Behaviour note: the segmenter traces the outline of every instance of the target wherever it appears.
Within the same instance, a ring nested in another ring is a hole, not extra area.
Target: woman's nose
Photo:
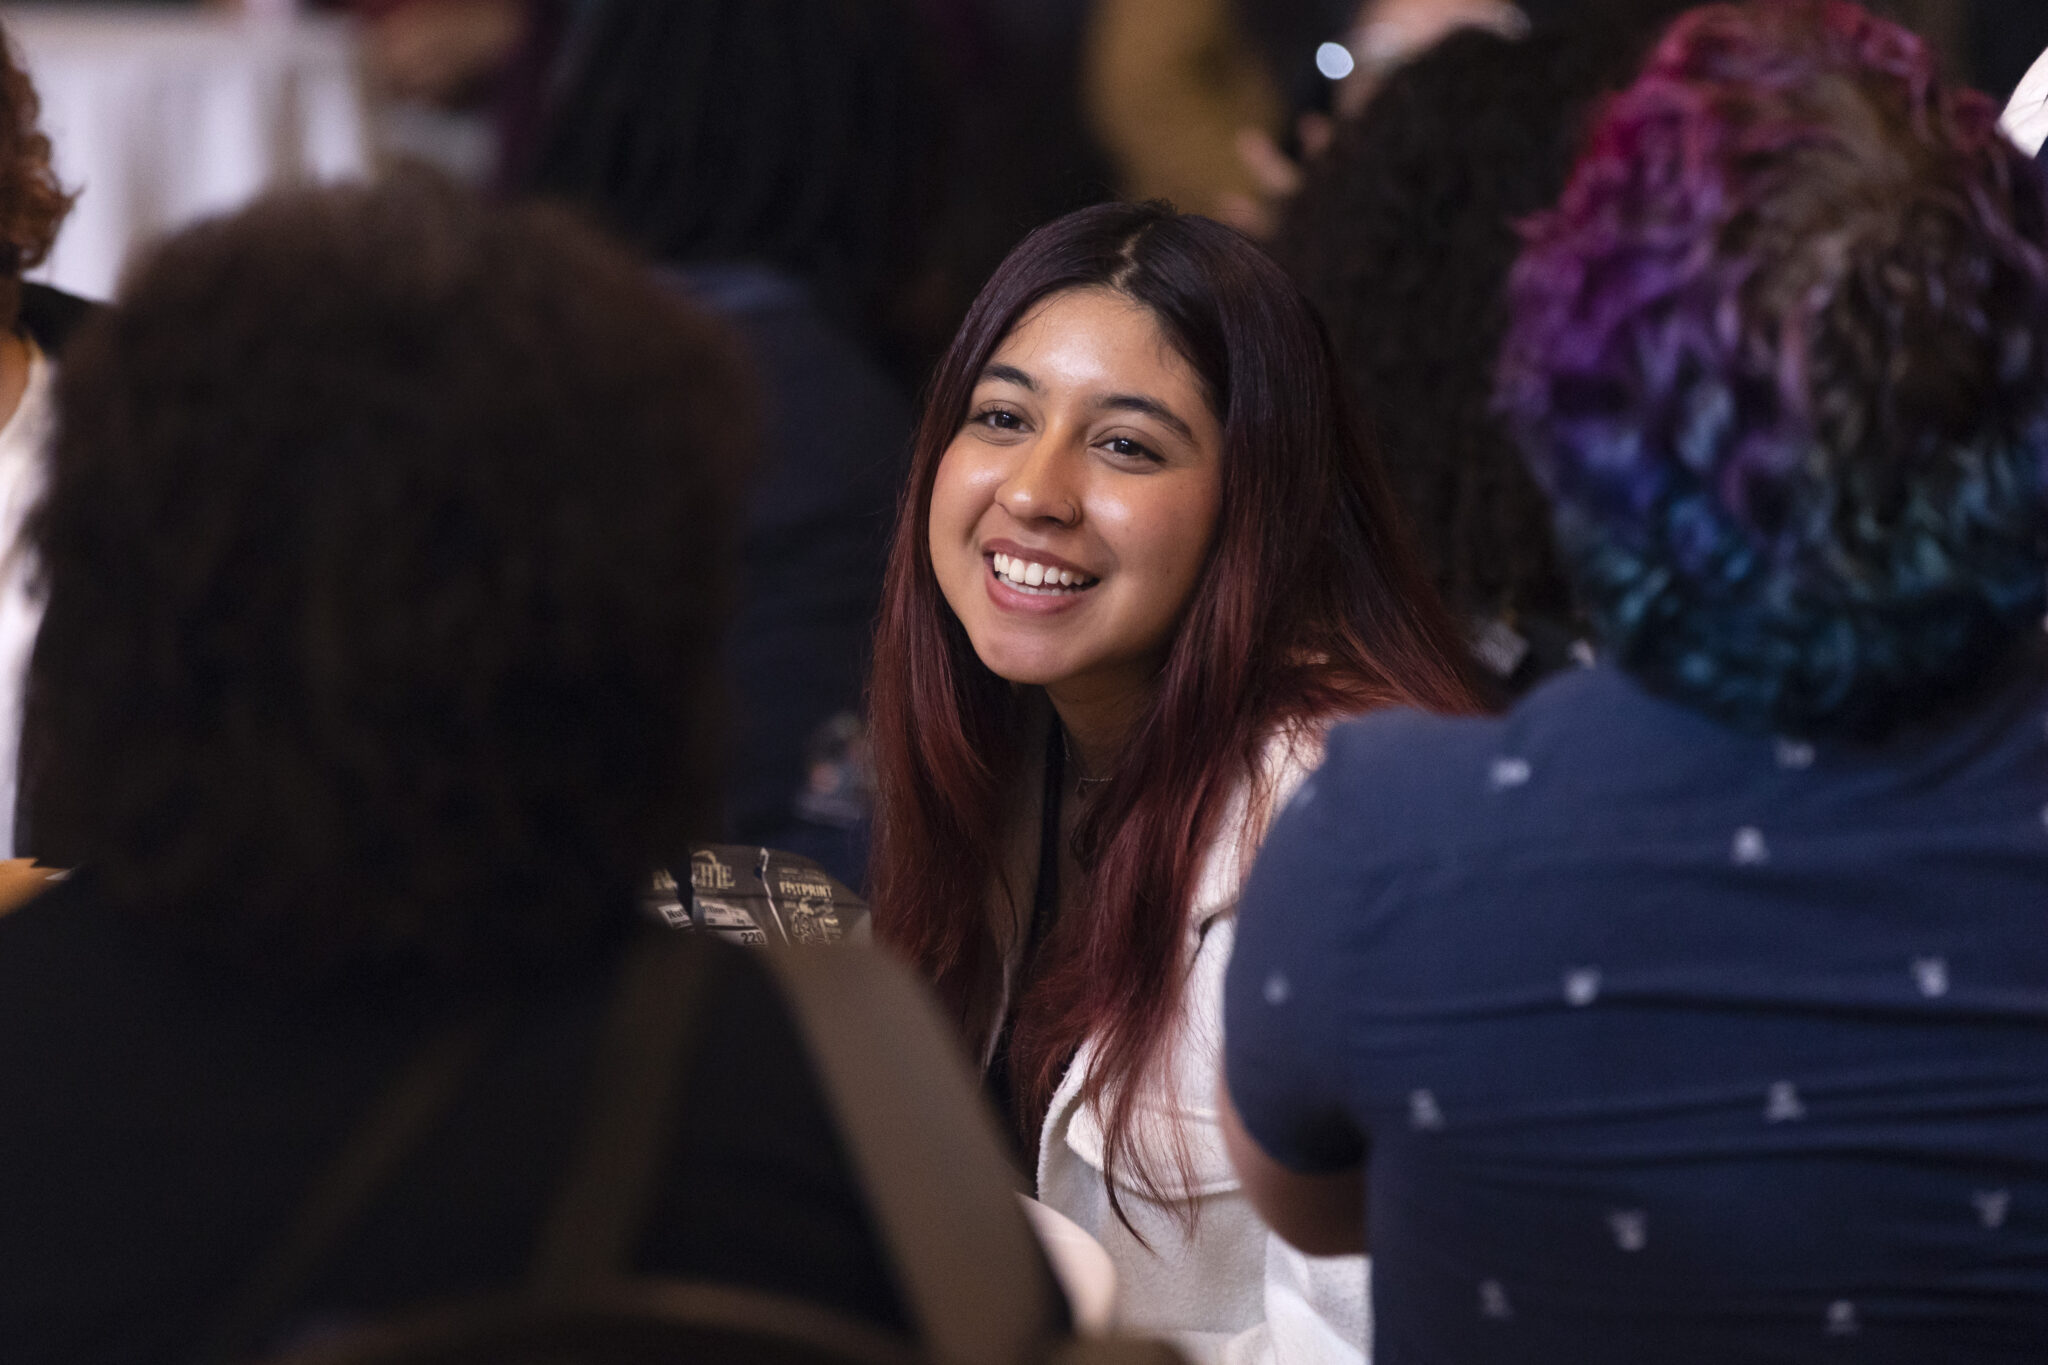
[[[1066,527],[1076,524],[1080,517],[1080,494],[1077,467],[1068,443],[1049,434],[1021,449],[1019,461],[997,491],[997,501],[1019,521],[1049,521]]]

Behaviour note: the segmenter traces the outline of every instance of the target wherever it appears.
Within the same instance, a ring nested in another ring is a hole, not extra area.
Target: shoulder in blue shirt
[[[2048,1335],[2048,704],[2048,673],[2038,652],[1972,711],[1869,749],[1737,735],[1602,668],[1555,679],[1501,719],[1371,716],[1333,734],[1326,765],[1278,824],[1246,890],[1228,995],[1226,1067],[1246,1127],[1277,1160],[1306,1171],[1367,1161],[1380,1362],[1804,1360],[1853,1340],[1857,1361],[2034,1360]]]

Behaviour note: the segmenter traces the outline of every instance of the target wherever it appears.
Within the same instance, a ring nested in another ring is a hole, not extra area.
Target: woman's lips
[[[1042,561],[1004,554],[988,553],[983,556],[986,567],[985,582],[989,597],[999,609],[1030,614],[1050,614],[1060,612],[1080,604],[1100,580],[1075,573],[1069,569],[1052,570]],[[1071,584],[1046,579],[1048,571],[1059,577],[1074,579]],[[1039,581],[1036,585],[1029,581],[1035,568]]]

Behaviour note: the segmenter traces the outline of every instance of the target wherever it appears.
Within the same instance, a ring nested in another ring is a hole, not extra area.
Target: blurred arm
[[[1329,1174],[1300,1174],[1275,1161],[1244,1128],[1225,1081],[1219,1080],[1218,1103],[1227,1149],[1243,1183],[1244,1193],[1272,1229],[1284,1240],[1310,1256],[1326,1256],[1363,1253],[1367,1250],[1363,1164]]]

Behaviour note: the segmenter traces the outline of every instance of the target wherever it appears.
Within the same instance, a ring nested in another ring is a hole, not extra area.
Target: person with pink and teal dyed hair
[[[1554,511],[1559,544],[1599,650],[1498,719],[1382,714],[1346,725],[1270,837],[1243,898],[1227,990],[1225,1128],[1252,1201],[1305,1252],[1372,1252],[1377,1365],[1726,1365],[1730,1362],[2037,1363],[2048,1343],[2048,249],[2048,182],[1981,95],[1946,84],[1921,40],[1843,0],[1702,6],[1676,21],[1633,84],[1603,108],[1558,206],[1530,222],[1513,280],[1497,402]]]

